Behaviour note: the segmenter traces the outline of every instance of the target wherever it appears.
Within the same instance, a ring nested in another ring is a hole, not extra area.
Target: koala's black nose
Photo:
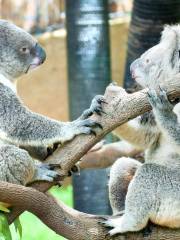
[[[37,43],[35,47],[35,52],[36,58],[37,56],[40,60],[41,65],[43,62],[44,64],[45,58],[46,60],[46,55],[45,51],[41,46],[41,45]]]

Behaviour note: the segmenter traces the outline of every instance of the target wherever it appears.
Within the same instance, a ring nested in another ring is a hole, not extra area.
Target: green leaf
[[[0,232],[0,240],[5,240],[5,239],[4,235]]]
[[[17,219],[13,222],[15,227],[16,232],[19,233],[20,239],[22,238],[22,226],[19,218],[20,217],[16,218]]]
[[[2,205],[1,204],[0,202],[0,211],[6,212],[9,213],[11,211],[9,209]]]
[[[4,213],[0,213],[0,230],[1,234],[3,234],[5,240],[12,240],[12,238],[9,225],[7,219],[6,215]]]

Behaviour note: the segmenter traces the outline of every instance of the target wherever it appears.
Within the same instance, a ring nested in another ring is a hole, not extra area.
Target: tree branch
[[[148,101],[147,94],[148,88],[141,91],[131,94],[126,93],[124,89],[117,86],[108,86],[104,95],[108,104],[104,104],[103,109],[105,113],[102,118],[94,115],[92,118],[101,123],[103,127],[103,131],[99,131],[96,137],[94,136],[88,136],[82,135],[78,136],[72,141],[66,144],[62,147],[57,150],[51,157],[46,160],[47,163],[59,163],[61,167],[61,173],[67,174],[70,168],[74,166],[79,159],[90,149],[108,133],[124,123],[150,110],[151,107]],[[173,79],[166,81],[166,83],[160,86],[166,90],[170,99],[175,97],[180,96],[180,74],[177,74]]]
[[[127,94],[122,88],[115,86],[109,86],[106,90],[105,97],[108,104],[104,104],[104,109],[105,113],[102,118],[98,116],[92,116],[92,118],[100,122],[103,127],[103,131],[99,131],[96,137],[92,136],[86,136],[84,135],[78,136],[71,142],[67,143],[56,151],[56,152],[45,161],[48,163],[53,163],[60,164],[60,172],[62,176],[66,176],[68,172],[81,157],[94,145],[108,133],[120,125],[135,117],[144,113],[151,109],[147,96],[147,88],[134,94]],[[78,234],[78,238],[67,238],[70,239],[105,239],[105,230],[97,224],[96,218],[76,211],[63,206],[58,208],[56,204],[48,202],[53,200],[46,199],[46,207],[38,204],[40,204],[43,199],[44,194],[26,187],[19,186],[15,186],[14,193],[13,193],[9,183],[4,185],[0,184],[0,201],[8,202],[8,196],[12,194],[13,198],[10,203],[15,206],[14,210],[8,219],[11,221],[18,215],[26,209],[34,213],[49,226],[57,232],[63,235],[64,231],[63,225],[61,225],[61,218],[65,220],[64,216],[68,216],[67,221],[69,225],[68,229],[69,233]],[[167,81],[165,85],[160,85],[166,90],[168,90],[168,96],[171,98],[180,96],[180,73],[171,80]],[[179,231],[166,230],[156,227],[149,239],[172,239],[179,239]],[[41,191],[47,191],[52,185],[52,183],[44,183],[36,183],[31,186]],[[14,196],[19,197],[19,201],[22,197],[24,201],[20,204],[14,200]],[[82,229],[86,229],[86,235],[80,235],[80,229],[80,225]],[[143,239],[142,235],[136,234],[136,239]],[[22,188],[21,197],[16,191],[21,188]],[[31,192],[31,198],[28,193],[26,198],[25,194],[30,190],[35,192]],[[133,239],[134,234],[130,234],[128,239]],[[56,219],[59,225],[56,225],[53,219]],[[77,227],[75,233],[73,232],[74,226]],[[55,207],[56,208],[56,212],[51,213]],[[49,209],[47,215],[46,208]],[[71,224],[73,218],[75,222]],[[53,224],[48,223],[48,221],[53,222]],[[35,205],[32,205],[34,199]],[[40,207],[34,210],[36,206]],[[116,239],[125,239],[120,237]],[[40,199],[37,199],[39,195]],[[89,237],[84,237],[88,235]],[[31,200],[29,200],[29,196]]]
[[[62,203],[57,203],[57,201],[51,197],[32,188],[17,185],[4,182],[0,182],[0,199],[14,205],[17,208],[22,208],[31,212],[41,219],[44,223],[58,234],[59,234],[70,240],[107,240],[111,238],[107,234],[107,230],[99,224],[100,217],[87,214],[79,212],[66,206]],[[162,240],[167,239],[179,240],[180,230],[172,230],[164,228],[158,227],[154,227],[148,237],[146,235],[146,239],[156,239]],[[131,233],[117,236],[112,238],[115,240],[125,240],[123,239],[133,240],[144,239],[144,232],[137,233]]]
[[[123,157],[131,157],[135,158],[143,151],[141,151],[137,149],[126,141],[117,141],[119,142],[110,143],[103,145],[98,149],[91,150],[83,156],[79,162],[77,164],[80,169],[91,169],[106,168],[112,166],[112,165],[118,158]]]

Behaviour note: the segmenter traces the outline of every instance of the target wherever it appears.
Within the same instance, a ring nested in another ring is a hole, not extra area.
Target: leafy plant
[[[10,211],[10,209],[8,207],[9,205],[5,203],[0,202],[0,240],[12,240],[12,236],[9,224],[7,218],[6,214],[4,213],[9,213]],[[23,238],[22,237],[22,228],[19,218],[16,218],[15,222],[14,220],[14,225],[16,233],[19,235],[19,239]]]

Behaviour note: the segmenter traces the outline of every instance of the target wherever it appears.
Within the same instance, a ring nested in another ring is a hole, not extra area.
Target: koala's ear
[[[178,28],[180,31],[180,26],[176,26],[174,27],[168,25],[166,26],[165,26],[164,30],[163,30],[160,42],[161,46],[167,51],[175,51],[173,50],[178,49],[178,36],[177,32]]]

